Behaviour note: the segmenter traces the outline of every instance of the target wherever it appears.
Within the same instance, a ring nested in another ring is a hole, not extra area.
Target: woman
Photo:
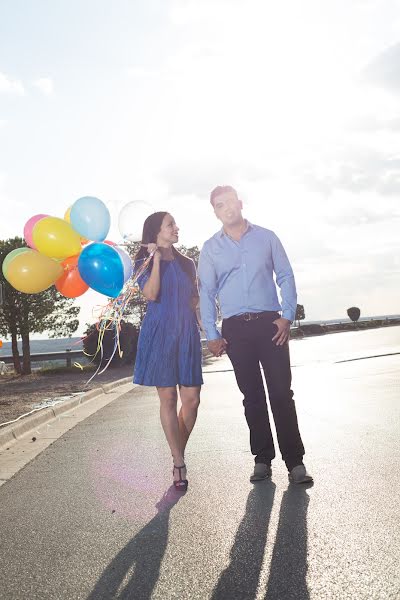
[[[134,383],[147,386],[156,386],[160,400],[160,414],[162,426],[173,457],[173,476],[175,489],[186,491],[188,484],[184,459],[184,453],[187,442],[196,420],[202,382],[200,334],[195,312],[198,296],[195,265],[192,260],[179,253],[173,246],[178,240],[178,228],[172,216],[166,212],[156,212],[148,217],[143,225],[142,246],[135,258],[135,268],[139,269],[146,257],[154,252],[150,263],[146,270],[138,279],[138,283],[148,302],[147,311],[141,327],[138,344],[134,376]],[[181,403],[179,415],[177,411],[178,386]]]

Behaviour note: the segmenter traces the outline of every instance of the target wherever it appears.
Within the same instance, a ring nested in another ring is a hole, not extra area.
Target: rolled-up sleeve
[[[294,321],[297,307],[297,295],[295,281],[293,271],[283,246],[278,237],[274,233],[271,242],[273,265],[277,284],[280,289],[282,312],[282,316],[290,321]]]
[[[200,307],[201,319],[207,340],[219,339],[221,336],[216,326],[217,314],[216,304],[217,288],[217,277],[214,265],[207,249],[207,244],[205,244],[200,254],[198,269],[199,281]]]

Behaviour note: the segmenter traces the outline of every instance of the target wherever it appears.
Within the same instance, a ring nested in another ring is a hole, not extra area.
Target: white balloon
[[[141,241],[144,222],[148,216],[155,212],[153,207],[149,203],[142,201],[132,201],[125,205],[120,211],[118,219],[118,224],[119,230],[124,240],[133,242],[137,242]]]

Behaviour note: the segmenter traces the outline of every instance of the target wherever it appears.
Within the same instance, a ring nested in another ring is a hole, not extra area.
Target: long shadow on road
[[[132,539],[115,557],[108,565],[90,594],[86,600],[109,600],[113,599],[124,600],[139,598],[143,600],[150,599],[155,586],[159,577],[161,563],[168,543],[168,532],[170,511],[183,495],[171,486],[156,505],[158,512],[149,523],[140,530]]]
[[[276,486],[271,480],[255,486],[250,492],[247,500],[245,514],[239,526],[230,555],[231,559],[229,565],[222,573],[212,595],[212,600],[242,600],[255,598],[258,586],[260,574],[262,567],[270,518]]]
[[[281,503],[278,527],[271,561],[270,570],[266,593],[263,600],[309,600],[310,597],[306,580],[308,566],[307,561],[307,513],[309,498],[306,490],[310,485],[305,487],[301,486],[289,485],[288,489],[284,492]]]
[[[170,511],[182,496],[171,486],[157,504],[158,512],[149,523],[145,525],[108,565],[87,600],[130,600],[134,598],[149,600],[159,578],[161,563],[167,547]],[[211,600],[252,600],[256,598],[263,564],[269,525],[276,487],[272,480],[256,485],[250,492],[247,500],[245,514],[238,528],[230,554],[230,564],[222,573],[212,594]],[[309,498],[305,487],[289,485],[282,498],[277,531],[264,600],[310,600],[306,579],[307,573],[307,513]]]
[[[212,600],[255,600],[257,593],[267,540],[268,529],[275,493],[275,485],[270,481],[255,486],[248,496],[245,514],[239,526],[231,552],[231,562],[221,575],[212,595]],[[274,546],[264,600],[309,600],[310,597],[306,582],[307,568],[307,512],[309,497],[306,491],[307,487],[290,485],[283,495],[280,510],[278,527]]]

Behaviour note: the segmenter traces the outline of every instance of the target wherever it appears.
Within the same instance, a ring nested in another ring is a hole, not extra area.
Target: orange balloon
[[[78,264],[79,254],[65,259],[61,264],[64,269],[63,275],[55,282],[55,286],[62,295],[69,298],[74,298],[82,295],[90,288],[81,278],[78,268]]]
[[[4,341],[0,340],[0,349],[3,345],[3,342]]]

